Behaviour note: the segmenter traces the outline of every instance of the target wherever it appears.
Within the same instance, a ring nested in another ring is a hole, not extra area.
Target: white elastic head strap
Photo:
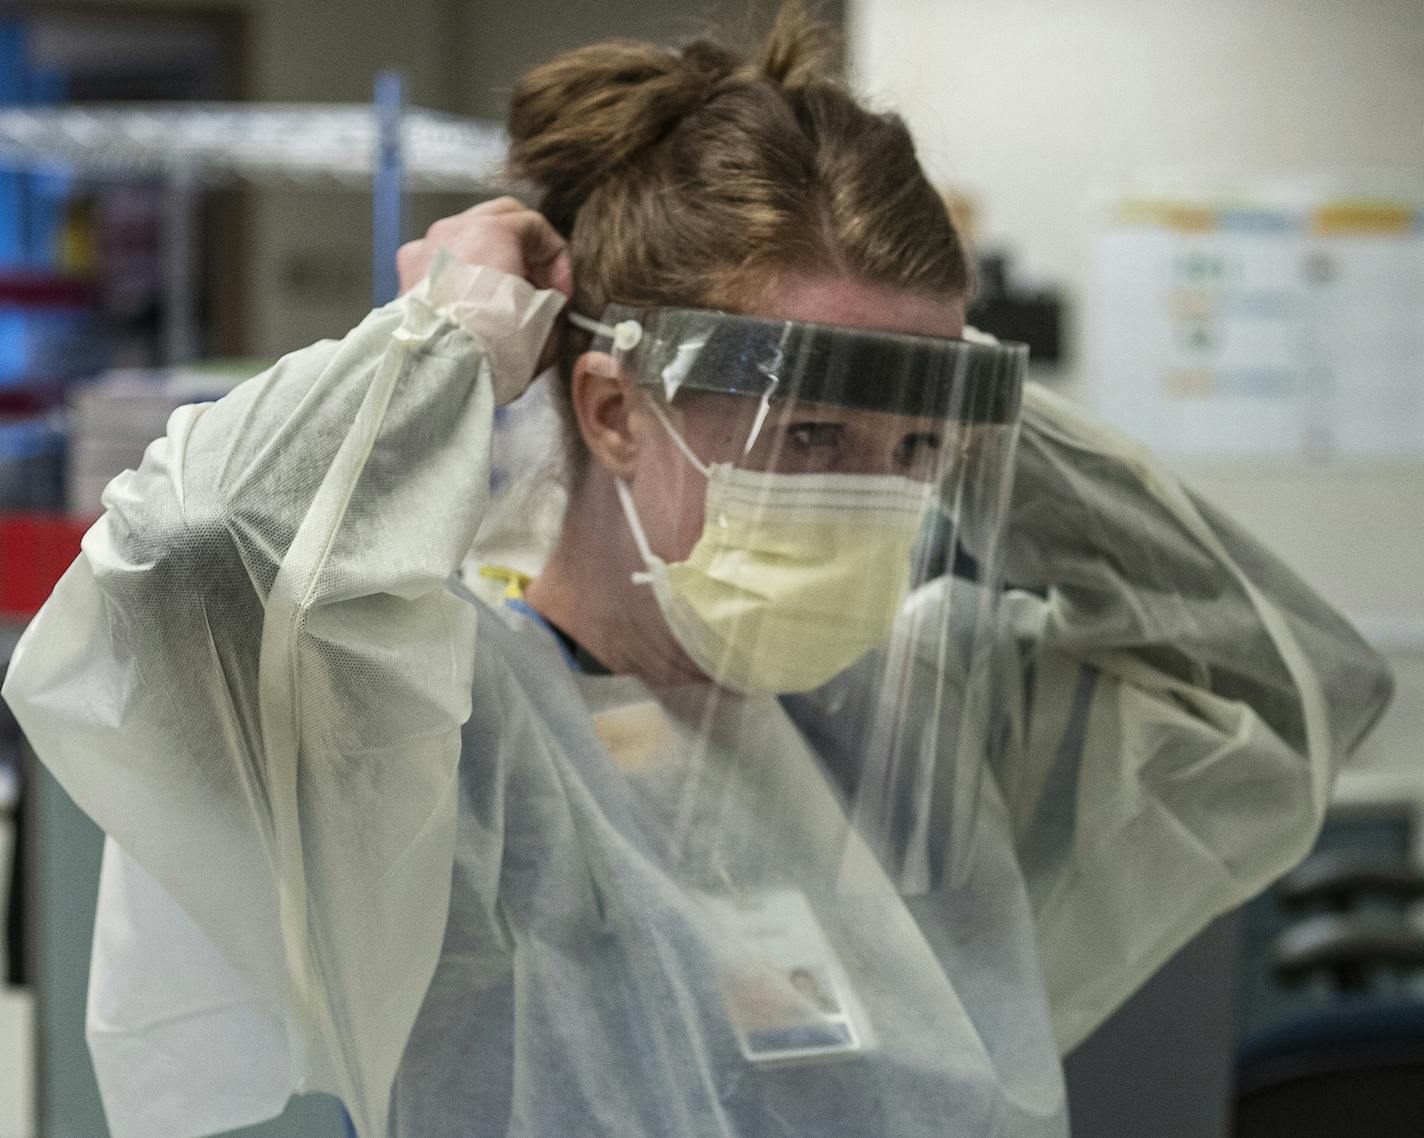
[[[568,312],[568,318],[575,326],[591,333],[612,339],[614,348],[620,351],[629,351],[641,341],[643,331],[641,325],[635,320],[630,319],[611,326],[574,312]],[[710,467],[699,459],[671,423],[662,409],[655,401],[649,399],[649,407],[667,431],[675,444],[693,466],[705,477],[710,476]]]
[[[612,326],[570,310],[566,316],[574,326],[595,335],[603,336],[611,340],[613,348],[620,352],[630,351],[641,341],[643,332],[641,325],[635,320],[629,319]]]
[[[574,326],[590,333],[610,339],[616,352],[629,352],[641,342],[644,330],[638,322],[630,318],[612,326],[570,310],[566,316]],[[669,399],[677,391],[683,376],[703,347],[703,341],[681,345],[675,359],[664,371],[663,380]],[[767,370],[769,384],[762,396],[757,415],[743,453],[749,453],[757,439],[770,409],[770,402],[779,385],[779,377],[774,370]],[[681,450],[701,473],[708,475],[708,467],[697,458],[655,404],[654,410]]]

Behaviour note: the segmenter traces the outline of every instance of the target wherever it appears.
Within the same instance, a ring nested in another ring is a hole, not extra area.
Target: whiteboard
[[[1424,211],[1410,204],[1382,202],[1325,202],[1310,208],[1138,200],[1119,204],[1097,239],[1086,323],[1089,397],[1103,415],[1163,453],[1212,458],[1277,458],[1320,457],[1410,459],[1424,458]]]

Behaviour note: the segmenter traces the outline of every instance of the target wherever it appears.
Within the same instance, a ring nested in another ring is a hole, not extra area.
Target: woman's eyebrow
[[[809,429],[819,432],[832,432],[838,437],[845,433],[846,425],[844,421],[830,419],[808,418],[791,420],[784,426],[783,430],[788,433]]]

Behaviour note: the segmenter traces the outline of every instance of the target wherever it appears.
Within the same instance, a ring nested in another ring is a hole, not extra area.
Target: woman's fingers
[[[525,271],[522,275],[537,287],[554,288],[568,296],[572,291],[572,274],[567,243],[543,216],[532,210],[526,210],[519,213],[510,213],[504,217],[519,241]]]
[[[524,211],[530,208],[517,198],[511,195],[502,196],[479,203],[466,210],[464,214],[494,214]]]
[[[536,287],[552,289],[571,299],[573,294],[573,277],[571,257],[566,245],[546,262],[532,267],[529,279]]]
[[[512,197],[507,196],[480,203],[458,214],[434,221],[424,237],[404,244],[396,254],[402,294],[424,278],[440,249],[469,264],[484,265],[519,276],[539,289],[552,289],[571,297],[573,289],[572,265],[567,243],[542,215]],[[556,335],[545,346],[538,366],[540,370],[552,363]]]
[[[459,214],[437,220],[430,226],[425,237],[402,246],[396,255],[402,293],[415,285],[428,271],[437,251],[443,248],[462,261],[488,266],[522,277],[540,288],[553,288],[569,296],[572,291],[572,272],[566,243],[543,216],[512,197],[506,196],[477,204]]]
[[[425,275],[433,258],[433,252],[425,239],[418,239],[404,244],[398,250],[396,256],[401,295],[406,292]]]

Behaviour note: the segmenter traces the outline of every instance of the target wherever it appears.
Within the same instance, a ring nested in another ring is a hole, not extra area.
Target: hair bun
[[[514,89],[509,125],[511,172],[545,189],[544,210],[556,227],[567,231],[578,203],[609,173],[664,137],[677,123],[707,100],[718,85],[738,68],[737,58],[712,42],[698,40],[677,52],[634,41],[609,41],[568,52],[526,73]]]
[[[780,9],[761,51],[757,67],[759,74],[788,89],[802,88],[829,78],[837,73],[841,51],[841,37],[834,27],[814,20],[800,0],[787,0]]]

